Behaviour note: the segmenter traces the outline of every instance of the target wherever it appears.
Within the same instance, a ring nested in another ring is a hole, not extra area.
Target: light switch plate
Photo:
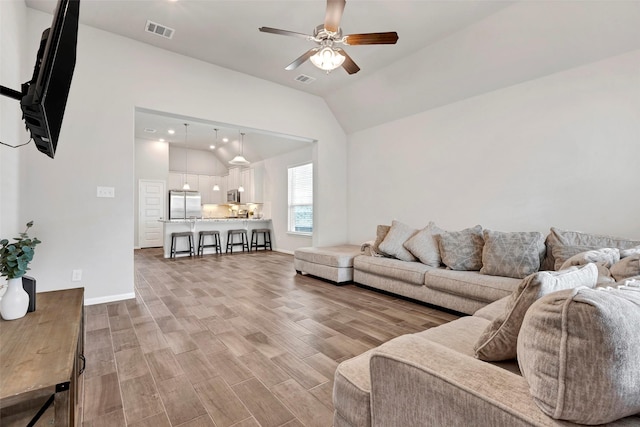
[[[115,196],[115,188],[113,187],[102,187],[98,186],[97,189],[97,197],[100,198],[114,198]]]

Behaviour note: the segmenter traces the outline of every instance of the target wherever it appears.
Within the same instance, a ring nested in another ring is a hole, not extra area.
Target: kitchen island
[[[216,230],[220,232],[220,241],[223,253],[226,247],[227,231],[233,229],[246,229],[248,239],[251,240],[251,231],[260,228],[267,228],[271,229],[271,219],[225,218],[198,218],[196,219],[183,219],[159,220],[163,223],[164,243],[164,258],[170,258],[171,237],[171,233],[176,232],[184,232],[189,231],[193,233],[194,246],[194,250],[197,254],[198,234],[201,231],[205,231]],[[188,245],[186,238],[177,240],[176,247],[177,251],[188,250]],[[213,248],[204,248],[204,254],[216,253]],[[188,254],[178,254],[175,256],[188,256]],[[207,237],[207,243],[210,243],[211,237]]]

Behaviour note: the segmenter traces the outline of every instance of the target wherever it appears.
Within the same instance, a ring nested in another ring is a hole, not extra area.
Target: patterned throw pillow
[[[467,271],[477,271],[481,269],[482,265],[482,251],[484,243],[481,225],[463,230],[454,232],[444,232],[437,236],[439,248],[443,263],[452,270]]]
[[[421,230],[403,244],[406,249],[407,249],[424,264],[433,267],[440,267],[441,263],[441,258],[436,237],[444,231],[437,226],[434,222],[430,222],[425,228]]]
[[[483,229],[484,245],[482,255],[482,266],[480,274],[518,278],[523,278],[538,271],[546,249],[544,242],[544,234],[537,232],[504,232],[494,231]]]
[[[526,312],[535,301],[548,294],[558,291],[582,286],[595,287],[598,273],[595,264],[588,264],[578,269],[574,268],[557,272],[553,271],[547,271],[535,273],[525,278],[509,298],[505,312],[493,320],[484,331],[474,346],[476,357],[485,361],[499,361],[512,359],[516,357],[518,335]]]
[[[379,250],[398,259],[405,261],[416,261],[416,258],[403,246],[405,242],[418,232],[409,226],[398,221],[394,220],[388,233],[382,242],[379,246]]]

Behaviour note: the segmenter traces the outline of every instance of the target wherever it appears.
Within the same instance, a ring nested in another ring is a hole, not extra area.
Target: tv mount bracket
[[[0,85],[0,95],[6,96],[15,99],[19,101],[21,101],[22,97],[23,96],[21,92],[8,88],[4,86]]]

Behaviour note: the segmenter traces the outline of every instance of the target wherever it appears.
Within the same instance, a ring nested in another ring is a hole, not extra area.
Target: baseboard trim
[[[113,302],[131,299],[135,299],[135,292],[129,293],[116,295],[112,295],[103,297],[91,298],[85,299],[84,304],[86,306],[100,304]]]
[[[277,249],[273,249],[273,251],[290,255],[294,255],[294,252],[292,251],[285,250],[275,248]]]

